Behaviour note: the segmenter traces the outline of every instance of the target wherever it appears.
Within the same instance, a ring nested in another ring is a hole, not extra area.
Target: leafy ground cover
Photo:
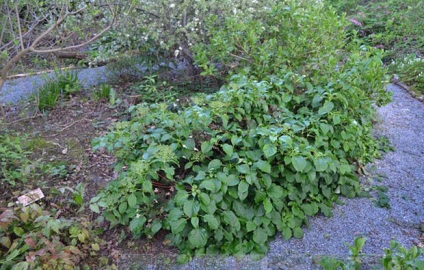
[[[129,107],[130,119],[116,124],[110,133],[94,141],[94,149],[106,149],[117,157],[116,169],[120,175],[91,200],[91,210],[102,214],[113,226],[120,225],[128,226],[134,237],[153,237],[161,228],[167,231],[167,241],[180,249],[180,262],[190,260],[193,255],[214,254],[250,255],[260,257],[268,251],[268,242],[280,231],[286,239],[303,237],[302,227],[310,217],[319,213],[330,216],[332,205],[340,195],[352,198],[358,194],[360,187],[356,171],[379,154],[378,144],[371,131],[375,108],[390,100],[384,89],[385,70],[382,63],[380,51],[361,45],[358,41],[346,42],[344,29],[347,25],[334,11],[319,5],[290,1],[274,5],[261,20],[234,16],[226,19],[222,27],[209,32],[209,42],[195,46],[196,60],[205,75],[227,78],[219,91],[210,95],[197,95],[171,109],[166,103],[142,104]]]
[[[196,63],[203,73],[185,81],[173,73],[156,73],[145,76],[130,76],[116,86],[102,85],[95,89],[81,91],[71,75],[64,81],[52,81],[42,90],[47,92],[48,106],[39,98],[17,108],[6,106],[1,125],[0,141],[2,194],[0,204],[0,255],[1,269],[10,269],[96,267],[115,268],[119,255],[127,253],[154,254],[159,251],[167,253],[171,259],[179,253],[178,262],[184,262],[196,255],[213,254],[251,255],[258,258],[267,253],[269,241],[280,231],[286,239],[301,236],[309,217],[317,214],[330,215],[333,203],[341,196],[354,197],[362,191],[358,178],[364,165],[380,155],[382,145],[372,134],[375,106],[385,104],[390,98],[384,90],[385,77],[384,56],[378,48],[373,48],[347,34],[348,22],[322,5],[312,5],[308,2],[288,1],[265,11],[264,18],[232,16],[207,33],[207,42],[193,47]],[[399,259],[407,256],[407,262],[415,260],[421,251],[417,249],[405,250],[394,244],[384,260],[388,270],[405,262]],[[17,196],[40,186],[46,192],[46,198],[28,207],[14,207],[13,202]],[[359,265],[358,256],[364,240],[359,238],[351,248],[353,265]],[[347,266],[349,262],[330,260],[322,263],[327,269]],[[396,248],[400,250],[400,257],[392,254]]]

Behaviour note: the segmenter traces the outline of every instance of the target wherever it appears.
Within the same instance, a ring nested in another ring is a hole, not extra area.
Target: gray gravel
[[[30,76],[6,81],[5,83],[0,91],[0,105],[5,104],[15,104],[21,101],[25,101],[27,99],[42,85],[45,80],[54,76],[54,73],[44,74]],[[81,82],[83,88],[89,88],[93,86],[107,81],[105,70],[105,66],[101,67],[97,67],[93,68],[85,69],[81,71],[75,70],[78,74],[79,81]]]
[[[382,108],[377,109],[381,120],[376,127],[376,132],[380,135],[387,136],[396,150],[387,154],[380,160],[376,160],[369,168],[371,175],[362,181],[372,185],[386,185],[389,189],[387,194],[390,199],[390,209],[376,207],[370,198],[342,199],[345,205],[336,205],[331,218],[320,216],[310,218],[310,227],[305,230],[304,239],[293,239],[286,241],[279,236],[271,243],[271,250],[262,261],[253,261],[248,258],[237,260],[232,257],[227,258],[223,257],[196,259],[184,266],[170,266],[166,260],[156,258],[144,258],[127,254],[126,259],[122,260],[119,268],[124,269],[131,264],[135,264],[137,269],[164,269],[168,268],[191,269],[320,269],[314,262],[320,256],[332,256],[347,259],[349,251],[345,244],[352,244],[355,237],[363,236],[367,238],[363,251],[367,254],[383,255],[383,248],[388,248],[392,239],[396,240],[407,247],[419,243],[423,244],[423,236],[419,229],[424,223],[424,105],[410,96],[406,91],[395,85],[389,85],[387,89],[393,93],[393,102]],[[30,93],[34,86],[41,83],[43,76],[33,76],[24,78],[8,81],[0,94],[0,103],[15,103]],[[85,88],[99,83],[106,81],[103,67],[84,70],[78,74]],[[364,269],[370,268],[365,264]]]

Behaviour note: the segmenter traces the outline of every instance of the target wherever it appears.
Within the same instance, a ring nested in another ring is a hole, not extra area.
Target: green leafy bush
[[[94,149],[105,148],[119,158],[116,168],[120,173],[119,177],[92,199],[90,208],[95,212],[100,213],[114,226],[121,224],[128,226],[136,238],[145,235],[151,237],[162,228],[168,231],[167,241],[181,250],[181,261],[190,259],[193,254],[264,254],[268,249],[268,242],[280,230],[286,239],[303,236],[302,226],[308,217],[321,213],[329,217],[333,202],[337,201],[339,195],[354,197],[360,189],[354,165],[371,161],[378,152],[378,145],[372,135],[373,104],[384,104],[390,98],[384,90],[385,71],[382,65],[380,52],[357,44],[345,42],[344,22],[334,12],[312,1],[288,1],[276,5],[260,20],[237,17],[227,19],[223,28],[211,31],[210,42],[199,50],[199,63],[212,74],[232,74],[217,94],[192,96],[190,104],[181,104],[177,111],[170,110],[167,104],[141,104],[130,108],[131,117],[129,121],[117,123],[112,131],[94,141]],[[234,72],[228,68],[234,59],[240,61]],[[215,68],[214,64],[221,64],[223,68]]]
[[[27,157],[29,153],[24,150],[23,146],[22,137],[16,136],[12,136],[8,134],[0,135],[0,181],[2,185],[6,183],[9,185],[14,186],[18,183],[25,183],[32,169],[30,160]]]

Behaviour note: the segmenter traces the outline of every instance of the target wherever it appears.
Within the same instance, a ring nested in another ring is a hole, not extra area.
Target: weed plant
[[[55,76],[51,78],[47,78],[38,90],[37,95],[37,106],[40,111],[50,110],[54,108],[61,98],[62,97],[67,97],[76,93],[81,90],[81,86],[78,80],[77,72],[70,70],[63,71],[55,70]]]
[[[424,260],[421,258],[424,253],[424,249],[413,246],[408,249],[404,248],[401,244],[395,241],[390,241],[390,248],[384,249],[384,254],[381,258],[379,263],[375,263],[373,270],[374,269],[397,270],[413,270],[424,269]],[[360,238],[355,238],[353,245],[348,245],[349,251],[349,257],[346,261],[331,257],[324,257],[320,259],[319,264],[324,270],[351,269],[363,269],[364,264],[363,259],[371,257],[375,262],[379,256],[361,253],[366,240],[365,236]]]
[[[23,141],[26,140],[22,137],[9,135],[10,134],[0,134],[0,184],[5,185],[14,186],[19,183],[25,183],[28,179],[28,177],[32,169],[31,162],[28,158],[29,151],[28,153],[23,147]]]
[[[101,85],[94,88],[93,95],[94,100],[105,100],[109,101],[111,94],[114,90],[110,85],[105,84],[101,84]]]

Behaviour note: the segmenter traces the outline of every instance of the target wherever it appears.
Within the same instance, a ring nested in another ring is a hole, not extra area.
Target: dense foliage
[[[378,152],[376,140],[372,136],[373,105],[387,102],[388,96],[383,89],[385,71],[382,64],[380,51],[365,47],[355,42],[346,43],[344,28],[346,24],[333,11],[311,1],[285,1],[274,6],[260,19],[237,16],[226,19],[222,27],[210,30],[209,43],[199,47],[196,58],[207,74],[230,74],[226,84],[216,94],[195,96],[187,103],[182,103],[176,108],[164,103],[136,105],[130,108],[131,120],[117,123],[111,132],[95,140],[95,149],[105,148],[118,158],[117,169],[121,175],[92,200],[91,210],[101,213],[114,226],[119,224],[128,225],[135,238],[143,235],[152,236],[162,228],[168,231],[167,240],[182,251],[181,260],[189,259],[194,254],[213,254],[219,252],[227,254],[264,254],[268,249],[268,241],[280,230],[285,238],[303,237],[302,226],[310,216],[320,213],[330,215],[333,202],[337,201],[339,195],[354,197],[360,189],[354,166],[370,161]],[[235,69],[228,68],[236,61]]]
[[[368,44],[380,48],[385,49],[385,62],[392,63],[391,71],[399,75],[400,80],[412,87],[412,90],[423,93],[424,91],[423,83],[424,77],[422,73],[422,65],[424,54],[424,21],[421,16],[424,12],[424,1],[410,0],[403,1],[389,0],[358,1],[352,0],[340,0],[336,1],[325,1],[329,5],[335,6],[339,12],[346,12],[350,25],[348,31],[356,31],[359,37]]]
[[[158,0],[138,0],[130,2],[122,12],[126,16],[121,16],[115,28],[93,45],[93,53],[97,61],[101,61],[105,59],[119,55],[126,52],[142,51],[143,55],[150,54],[162,61],[163,57],[176,57],[192,62],[193,58],[192,45],[205,42],[205,36],[209,28],[218,26],[224,18],[239,14],[245,17],[261,17],[274,1],[266,0],[257,0],[253,1],[247,0],[234,1],[230,0],[212,0],[206,1],[188,0],[180,1]],[[207,19],[212,14],[220,19],[211,24]]]

